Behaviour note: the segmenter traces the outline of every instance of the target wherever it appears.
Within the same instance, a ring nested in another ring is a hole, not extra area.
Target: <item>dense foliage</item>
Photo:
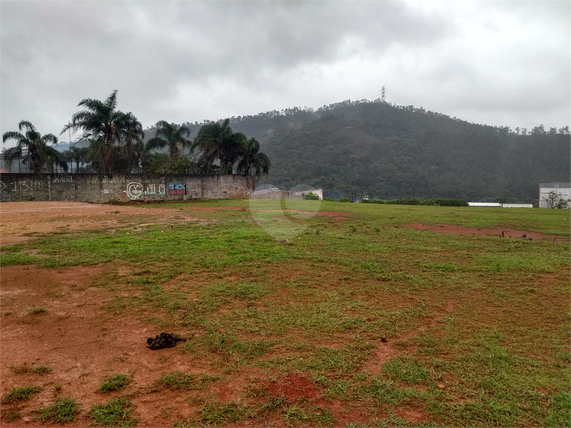
[[[307,184],[323,188],[326,196],[334,198],[347,197],[407,200],[412,199],[460,198],[466,200],[517,202],[537,202],[539,182],[570,181],[570,137],[568,127],[547,130],[541,125],[531,130],[473,124],[441,114],[410,106],[396,106],[378,100],[373,102],[363,101],[345,101],[315,110],[298,108],[262,113],[255,116],[234,117],[229,119],[233,129],[252,135],[260,141],[263,150],[272,160],[272,174],[259,183],[271,183],[286,190],[298,184]],[[188,124],[191,129],[199,129],[201,123]]]
[[[296,130],[287,130],[270,139],[264,149],[274,161],[272,174],[269,179],[273,184],[286,188],[301,183],[323,188],[327,196],[336,197],[353,194],[383,199],[438,198],[460,198],[468,200],[494,200],[504,198],[515,201],[537,201],[539,182],[568,181],[570,174],[570,137],[567,129],[545,132],[542,127],[537,127],[528,134],[513,132],[508,129],[472,124],[420,109],[394,107],[384,102],[343,104],[333,107],[319,119]]]

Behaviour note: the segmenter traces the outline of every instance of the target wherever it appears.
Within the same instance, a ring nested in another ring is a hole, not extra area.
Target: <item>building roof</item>
[[[539,187],[542,188],[571,188],[571,183],[567,182],[551,182],[549,183],[540,183]]]

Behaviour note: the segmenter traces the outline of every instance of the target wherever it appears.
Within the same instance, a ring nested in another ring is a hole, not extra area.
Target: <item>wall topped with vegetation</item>
[[[99,203],[140,201],[145,202],[208,199],[249,198],[251,193],[246,176],[240,175],[213,175],[209,176],[189,175],[154,175],[146,174],[124,175],[84,174],[8,174],[0,174],[0,190],[2,202],[32,201],[75,201]]]

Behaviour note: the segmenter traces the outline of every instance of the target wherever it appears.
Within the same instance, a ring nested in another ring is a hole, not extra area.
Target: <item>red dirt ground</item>
[[[2,410],[17,408],[23,416],[9,423],[3,416],[0,425],[8,427],[52,426],[35,419],[29,412],[53,404],[56,398],[72,395],[84,411],[118,396],[128,395],[135,406],[139,422],[137,426],[153,427],[172,426],[173,422],[193,417],[206,400],[214,398],[222,402],[240,400],[249,385],[265,388],[270,396],[285,397],[288,402],[305,401],[330,410],[337,419],[337,427],[349,423],[366,424],[372,416],[364,406],[354,407],[339,399],[325,400],[322,396],[323,390],[311,381],[311,373],[292,373],[272,381],[267,381],[267,375],[249,366],[224,375],[223,381],[213,383],[206,392],[198,391],[179,392],[156,386],[155,381],[166,372],[177,370],[195,374],[218,374],[209,360],[182,353],[176,348],[152,351],[146,347],[146,338],[159,333],[155,324],[148,321],[150,314],[136,316],[111,312],[103,307],[113,301],[114,292],[95,285],[100,276],[112,273],[122,276],[130,274],[124,267],[107,264],[101,266],[43,269],[33,266],[11,266],[2,268],[0,290],[1,303],[0,354],[0,396],[16,387],[41,386],[43,390],[28,401],[15,405],[2,405]],[[197,221],[190,213],[178,209],[84,204],[67,202],[32,202],[28,203],[2,203],[0,232],[3,245],[24,241],[39,234],[87,229],[140,226],[140,222],[157,223]],[[363,370],[369,370],[373,375],[381,372],[384,361],[403,352],[394,346],[395,338],[385,343],[379,341],[375,357],[364,364]],[[96,392],[99,385],[109,376],[118,373],[126,374],[133,380],[123,391],[104,394]],[[413,338],[421,331],[434,325],[455,309],[457,302],[449,299],[442,304],[442,309],[426,319],[420,329],[397,339],[404,340]],[[498,234],[502,231],[416,224],[407,227],[436,230],[451,233]],[[428,416],[412,404],[406,408],[394,410],[397,415],[412,422],[422,422]],[[47,374],[17,373],[10,367],[34,367],[48,365],[53,371]],[[93,421],[82,412],[75,421],[64,426],[87,427]],[[272,414],[263,422],[267,425],[283,426],[283,420]],[[335,212],[321,212],[317,214],[344,219],[351,213]],[[524,234],[535,239],[554,237],[512,230],[512,236]],[[44,314],[31,315],[29,310],[40,307],[46,309]],[[242,209],[237,207],[217,207],[217,209]],[[200,281],[198,272],[192,281]],[[510,236],[506,228],[503,234]]]
[[[125,228],[133,223],[140,227],[142,223],[160,224],[178,222],[198,221],[190,213],[171,208],[146,208],[134,205],[112,205],[92,204],[73,202],[3,202],[0,207],[0,243],[5,246],[27,241],[41,234],[63,232],[71,232],[90,229],[113,229],[119,227]]]
[[[542,233],[524,231],[508,228],[498,228],[494,229],[484,228],[478,228],[450,225],[430,225],[419,223],[405,224],[404,226],[407,227],[419,230],[430,230],[438,232],[469,235],[494,236],[509,238],[529,238],[536,240],[569,241],[569,237],[542,234]]]
[[[315,398],[319,395],[319,391],[315,385],[309,380],[301,376],[290,373],[284,377],[269,383],[267,387],[267,392],[272,396],[277,398],[284,397],[290,402],[296,398],[303,398],[310,399]]]

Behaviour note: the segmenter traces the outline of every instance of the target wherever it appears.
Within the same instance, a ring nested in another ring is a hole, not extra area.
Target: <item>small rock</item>
[[[23,418],[22,416],[22,420],[26,422],[30,422],[32,419],[32,418],[28,416],[24,416]]]
[[[440,383],[437,385],[439,389],[445,389],[445,384],[441,383]]]

